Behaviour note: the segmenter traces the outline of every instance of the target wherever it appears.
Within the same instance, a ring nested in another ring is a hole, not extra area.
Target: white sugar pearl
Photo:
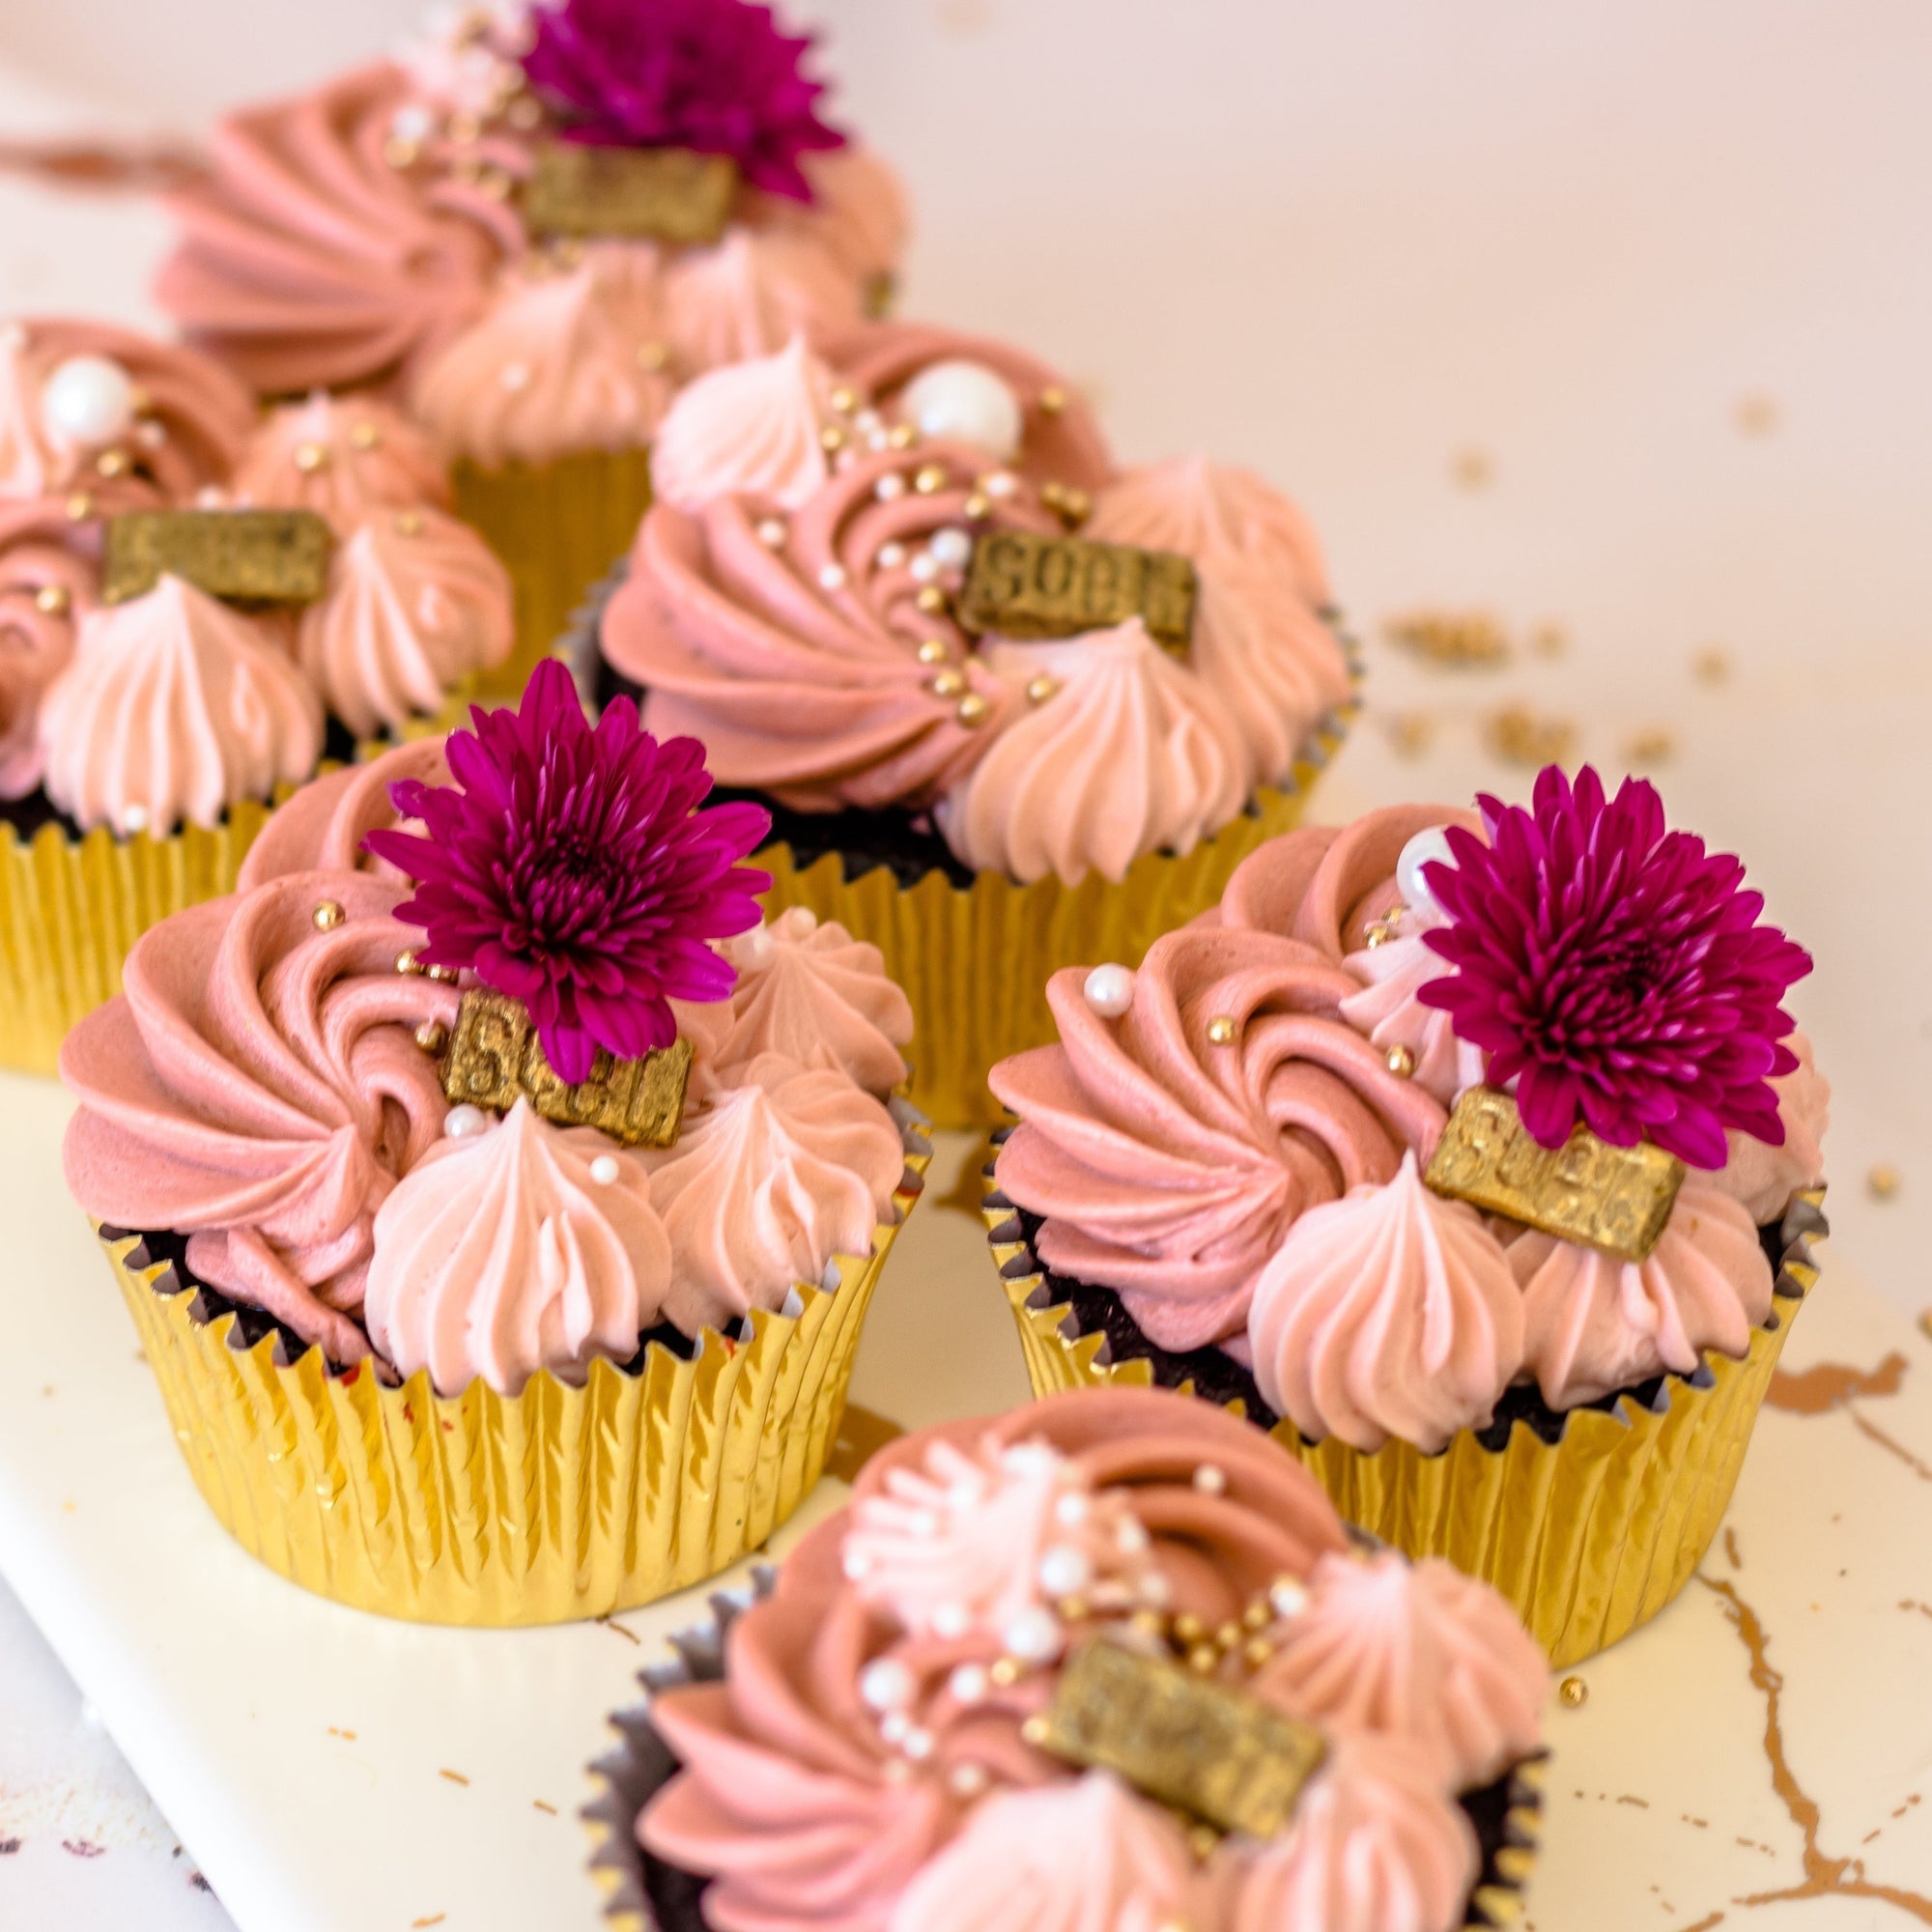
[[[1308,1604],[1308,1592],[1300,1583],[1289,1578],[1276,1579],[1269,1591],[1270,1605],[1280,1618],[1291,1618],[1300,1614]]]
[[[1059,1655],[1063,1644],[1063,1630],[1058,1618],[1043,1607],[1035,1606],[1016,1613],[1007,1624],[1001,1634],[1002,1645],[1012,1657],[1026,1663],[1047,1663]]]
[[[909,1729],[904,1735],[900,1743],[900,1747],[907,1758],[917,1762],[923,1761],[930,1756],[934,1747],[934,1740],[930,1732],[921,1729]]]
[[[878,563],[883,569],[894,570],[904,567],[907,557],[905,546],[894,540],[882,546],[877,554]]]
[[[1009,1445],[1002,1453],[1001,1462],[1008,1472],[1022,1477],[1043,1477],[1053,1474],[1059,1466],[1060,1457],[1049,1445],[1037,1441],[1024,1441]]]
[[[147,810],[139,805],[128,805],[122,814],[122,828],[126,833],[136,834],[146,831],[150,823],[150,815]]]
[[[1039,1560],[1037,1573],[1041,1589],[1049,1596],[1057,1598],[1073,1596],[1088,1588],[1093,1579],[1093,1564],[1082,1550],[1069,1545],[1058,1545],[1045,1549]]]
[[[888,1745],[898,1745],[912,1729],[912,1720],[904,1711],[894,1711],[887,1714],[880,1722],[879,1729],[882,1738]]]
[[[798,937],[806,937],[812,933],[818,925],[818,916],[810,908],[802,906],[788,909],[783,916],[791,931]]]
[[[963,1762],[953,1766],[948,1776],[949,1788],[955,1797],[969,1800],[983,1794],[990,1780],[984,1766],[972,1762]]]
[[[860,1581],[869,1575],[873,1567],[870,1557],[862,1550],[848,1549],[843,1553],[841,1566],[844,1577],[851,1581]]]
[[[1439,827],[1427,829],[1411,838],[1404,847],[1397,861],[1395,875],[1398,889],[1406,905],[1418,910],[1440,910],[1423,876],[1423,868],[1433,863],[1442,863],[1453,867],[1455,863],[1445,830]]]
[[[874,486],[874,497],[881,501],[892,501],[900,497],[905,494],[907,486],[904,476],[894,470],[879,477]]]
[[[79,355],[66,359],[51,372],[42,391],[41,413],[43,427],[52,438],[91,447],[111,443],[128,433],[134,416],[134,384],[125,367],[110,358],[97,355]]]
[[[531,373],[527,365],[520,362],[512,362],[504,366],[499,374],[500,384],[505,390],[516,393],[527,387],[531,380]]]
[[[1193,1486],[1199,1492],[1209,1495],[1220,1495],[1226,1493],[1228,1487],[1228,1479],[1224,1471],[1217,1465],[1210,1463],[1204,1463],[1197,1468],[1193,1477]]]
[[[1076,1491],[1062,1495],[1056,1502],[1054,1514],[1058,1522],[1065,1526],[1076,1526],[1086,1521],[1091,1514],[1091,1502],[1086,1494]]]
[[[445,1117],[443,1132],[447,1138],[463,1139],[480,1136],[488,1130],[490,1123],[489,1116],[477,1106],[468,1103],[463,1103],[451,1108]]]
[[[932,1611],[929,1621],[933,1634],[945,1640],[955,1640],[965,1635],[971,1628],[971,1617],[965,1606],[956,1603],[941,1605]]]
[[[756,526],[756,532],[761,542],[774,550],[782,548],[787,540],[788,533],[787,526],[782,521],[776,519],[765,519]]]
[[[996,471],[982,479],[980,486],[984,494],[996,499],[1003,499],[1012,497],[1018,489],[1018,478],[1009,471]]]
[[[899,403],[900,414],[925,436],[965,441],[1001,463],[1010,461],[1020,450],[1023,432],[1023,411],[1013,391],[993,370],[979,362],[961,358],[943,361],[928,367],[904,389]]]
[[[738,963],[749,970],[761,968],[770,962],[776,948],[776,942],[768,926],[761,923],[740,936],[736,943]]]
[[[600,1154],[591,1161],[589,1170],[592,1180],[602,1185],[611,1185],[616,1182],[621,1172],[618,1158],[612,1154]]]
[[[1116,1542],[1121,1551],[1130,1554],[1144,1553],[1150,1547],[1151,1539],[1145,1526],[1137,1517],[1129,1515],[1122,1519],[1116,1529]]]
[[[390,119],[390,134],[396,140],[412,144],[419,144],[430,137],[435,126],[434,118],[426,107],[418,103],[411,103],[397,108]]]
[[[1134,978],[1130,970],[1119,964],[1107,964],[1094,968],[1084,982],[1084,996],[1091,1009],[1102,1017],[1119,1017],[1128,1010],[1133,999]]]
[[[911,1668],[899,1659],[880,1658],[867,1664],[860,1674],[858,1688],[863,1701],[873,1710],[884,1712],[901,1710],[912,1702],[917,1687]]]
[[[1139,1580],[1139,1593],[1142,1603],[1149,1607],[1158,1609],[1166,1608],[1172,1599],[1172,1588],[1166,1577],[1157,1571],[1151,1571]]]
[[[954,1701],[962,1705],[975,1705],[986,1696],[990,1680],[984,1667],[979,1664],[965,1663],[956,1667],[949,1677],[948,1690]]]
[[[973,549],[973,539],[967,531],[954,527],[947,527],[936,531],[929,540],[929,553],[941,566],[951,568],[964,567],[970,560]]]
[[[829,562],[820,568],[818,575],[818,583],[825,589],[829,591],[841,588],[847,581],[847,575],[843,567],[836,562]]]

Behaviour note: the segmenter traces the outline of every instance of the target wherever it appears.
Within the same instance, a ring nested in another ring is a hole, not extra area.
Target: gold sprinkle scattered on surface
[[[1898,1194],[1902,1182],[1898,1169],[1889,1163],[1881,1163],[1871,1168],[1867,1176],[1867,1189],[1874,1200],[1887,1201]]]
[[[442,1778],[464,1787],[468,1787],[470,1781],[467,1776],[453,1770],[445,1768],[440,1768],[438,1775]]]
[[[1699,682],[1714,685],[1728,681],[1731,669],[1730,657],[1723,647],[1715,644],[1705,646],[1696,653],[1692,661],[1693,673]]]
[[[1765,392],[1750,392],[1740,397],[1735,407],[1734,419],[1738,431],[1747,437],[1761,438],[1774,434],[1780,425],[1780,410],[1775,398]]]
[[[549,1816],[554,1817],[558,1815],[557,1807],[542,1800],[532,1800],[533,1807]]]
[[[1921,1332],[1925,1334],[1928,1340],[1932,1340],[1932,1309],[1928,1309],[1919,1316],[1919,1325]]]
[[[1577,736],[1572,721],[1552,716],[1540,716],[1520,703],[1503,707],[1487,718],[1484,733],[1492,753],[1506,763],[1534,768],[1569,762]]]
[[[1455,611],[1423,610],[1389,618],[1383,628],[1387,640],[1434,665],[1448,668],[1492,668],[1508,663],[1512,652],[1503,626],[1493,614],[1482,611]]]
[[[1454,452],[1450,462],[1450,476],[1457,488],[1472,493],[1480,492],[1490,487],[1495,479],[1496,465],[1489,452],[1479,447],[1469,446]]]
[[[1041,412],[1049,415],[1057,415],[1065,412],[1068,402],[1065,391],[1057,384],[1042,390],[1038,399],[1038,406]]]
[[[1434,740],[1435,722],[1428,713],[1415,711],[1391,713],[1383,719],[1392,747],[1398,755],[1405,758],[1416,758],[1425,753]]]
[[[1676,745],[1673,733],[1666,727],[1657,726],[1638,731],[1626,740],[1623,749],[1624,759],[1634,769],[1667,763],[1675,754]]]
[[[1409,1078],[1413,1076],[1416,1066],[1416,1056],[1410,1048],[1403,1044],[1397,1044],[1389,1048],[1385,1057],[1385,1062],[1389,1071],[1398,1078]]]
[[[431,1916],[419,1918],[412,1921],[412,1932],[425,1932],[425,1929],[442,1924],[447,1917],[445,1913],[438,1913]]]
[[[1536,656],[1546,659],[1556,659],[1565,656],[1569,646],[1569,635],[1564,626],[1553,621],[1547,621],[1537,626],[1531,634],[1530,648]]]
[[[1579,1708],[1586,1703],[1589,1694],[1587,1683],[1580,1677],[1573,1675],[1563,1679],[1559,1687],[1559,1698],[1568,1708]]]
[[[342,925],[346,916],[344,907],[337,901],[326,899],[317,904],[312,914],[312,924],[316,930],[326,932]]]

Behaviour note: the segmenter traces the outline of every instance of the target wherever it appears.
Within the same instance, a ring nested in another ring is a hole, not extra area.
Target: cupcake
[[[207,171],[171,198],[181,236],[156,293],[189,337],[268,395],[379,384],[399,398],[453,465],[457,508],[512,568],[522,651],[490,687],[513,695],[589,585],[625,548],[649,498],[647,448],[674,389],[696,373],[781,346],[792,333],[843,334],[885,298],[905,242],[899,187],[882,162],[827,123],[809,65],[810,38],[788,38],[767,7],[730,0],[562,0],[562,4],[452,9],[396,54],[295,99],[241,111],[216,127]]]
[[[638,692],[648,729],[698,736],[721,784],[772,810],[775,895],[838,920],[880,946],[919,1014],[918,1103],[948,1126],[985,1122],[984,1067],[1051,1031],[1035,985],[1090,948],[1131,958],[1159,931],[1209,906],[1240,860],[1298,818],[1304,787],[1338,738],[1353,689],[1314,538],[1297,510],[1252,476],[1191,459],[1121,471],[1038,365],[948,351],[943,339],[900,329],[847,347],[837,370],[803,341],[694,382],[674,404],[658,438],[657,502],[644,519],[622,582],[581,644],[593,690]],[[1077,484],[1044,473],[1056,454],[1073,465]]]
[[[596,1768],[607,1788],[590,1813],[612,1918],[637,1932],[746,1932],[777,1924],[877,1932],[1190,1926],[1196,1932],[1452,1932],[1514,1919],[1532,1857],[1548,1666],[1496,1593],[1433,1559],[1416,1566],[1355,1542],[1307,1473],[1236,1420],[1167,1394],[1120,1390],[1067,1394],[994,1422],[958,1424],[900,1439],[866,1468],[849,1508],[814,1529],[749,1603],[724,1601],[720,1630],[680,1639],[680,1662],[646,1674],[649,1704],[615,1719],[625,1747]]]
[[[764,876],[736,864],[764,831],[753,807],[696,809],[710,788],[696,745],[646,738],[627,707],[589,726],[562,669],[544,667],[518,712],[478,713],[475,731],[410,744],[298,792],[252,854],[237,893],[171,915],[133,947],[122,994],[80,1022],[62,1048],[61,1074],[79,1103],[64,1148],[70,1189],[98,1226],[202,1494],[243,1547],[295,1582],[358,1607],[427,1622],[511,1626],[606,1614],[698,1581],[763,1542],[815,1482],[837,1431],[864,1313],[928,1157],[917,1118],[900,1096],[912,1014],[872,950],[795,913],[765,926],[755,899]]]
[[[1528,810],[1483,797],[1479,814],[1404,806],[1270,841],[1242,864],[1210,915],[1155,942],[1140,966],[1062,970],[1047,986],[1060,1039],[996,1065],[991,1088],[1018,1120],[991,1168],[988,1225],[1037,1391],[1091,1381],[1156,1381],[1236,1409],[1302,1458],[1347,1516],[1415,1555],[1441,1554],[1500,1588],[1559,1664],[1589,1655],[1653,1614],[1682,1588],[1717,1531],[1791,1320],[1815,1274],[1805,1237],[1819,1232],[1828,1088],[1779,1000],[1811,961],[1761,916],[1739,863],[1666,826],[1655,789],[1632,779],[1610,799],[1588,767],[1573,782],[1548,768]]]
[[[7,831],[0,879],[0,1064],[49,1069],[66,1028],[118,987],[121,963],[137,933],[168,912],[232,889],[241,858],[274,798],[364,744],[445,724],[452,701],[512,644],[508,579],[478,538],[446,513],[447,482],[426,442],[384,405],[320,400],[257,418],[249,394],[208,357],[100,325],[35,320],[0,332],[0,819]]]

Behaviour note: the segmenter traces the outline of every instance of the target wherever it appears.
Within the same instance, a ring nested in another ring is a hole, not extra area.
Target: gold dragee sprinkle
[[[1747,437],[1766,437],[1776,432],[1779,425],[1780,412],[1775,397],[1763,392],[1749,392],[1740,397],[1735,407],[1734,419],[1739,432]]]
[[[1633,767],[1652,766],[1669,761],[1675,755],[1676,742],[1673,734],[1667,727],[1654,726],[1636,732],[1626,740],[1623,750],[1624,758]]]
[[[1490,453],[1479,447],[1469,446],[1453,453],[1450,465],[1451,479],[1458,488],[1473,493],[1487,489],[1495,479],[1495,463]]]
[[[1692,661],[1693,673],[1700,682],[1713,685],[1725,682],[1729,678],[1731,667],[1728,653],[1719,645],[1708,645],[1697,652]]]
[[[1447,668],[1492,668],[1507,663],[1512,653],[1503,626],[1493,614],[1483,611],[1458,611],[1423,610],[1388,618],[1383,628],[1387,641],[1411,652],[1429,663]]]
[[[1889,1163],[1881,1163],[1872,1167],[1867,1176],[1867,1189],[1874,1200],[1887,1201],[1897,1195],[1902,1183],[1902,1179],[1896,1167]]]
[[[1559,1698],[1568,1708],[1579,1708],[1587,1702],[1589,1692],[1587,1683],[1581,1677],[1573,1675],[1564,1678],[1559,1687]]]
[[[1398,755],[1406,758],[1420,757],[1434,741],[1435,720],[1426,713],[1410,711],[1391,714],[1384,721],[1392,746]]]
[[[1506,763],[1534,768],[1569,762],[1577,735],[1573,722],[1552,716],[1539,716],[1521,704],[1504,706],[1490,716],[1485,724],[1485,736],[1492,753]]]

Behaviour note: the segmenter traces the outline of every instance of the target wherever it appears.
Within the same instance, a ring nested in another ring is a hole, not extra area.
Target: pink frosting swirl
[[[895,273],[910,238],[911,218],[904,189],[895,173],[875,151],[858,140],[849,140],[840,148],[804,156],[801,164],[813,192],[811,204],[753,191],[743,198],[743,217],[756,227],[812,242],[827,251],[861,289],[867,292]]]
[[[1523,1294],[1526,1365],[1550,1407],[1563,1410],[1636,1384],[1666,1370],[1690,1376],[1707,1348],[1737,1359],[1747,1352],[1751,1334],[1772,1312],[1773,1275],[1749,1213],[1709,1177],[1693,1170],[1687,1175],[1664,1232],[1647,1260],[1636,1264],[1534,1231],[1524,1231],[1509,1246],[1506,1257]]]
[[[1326,1556],[1316,1567],[1306,1606],[1279,1626],[1274,1656],[1256,1675],[1253,1690],[1293,1716],[1341,1735],[1372,1733],[1403,1737],[1428,1753],[1449,1790],[1480,1787],[1538,1749],[1550,1672],[1543,1652],[1494,1591],[1435,1557],[1413,1565],[1392,1551],[1367,1559]]]
[[[0,497],[38,497],[83,489],[106,511],[188,501],[203,487],[224,482],[254,422],[255,407],[247,392],[222,367],[200,355],[106,323],[43,317],[0,327]],[[97,440],[77,438],[47,418],[46,386],[62,365],[83,356],[116,364],[130,385],[126,425]]]
[[[236,504],[307,509],[327,518],[338,536],[346,536],[375,511],[428,504],[447,509],[451,495],[443,467],[422,432],[390,406],[369,395],[340,398],[319,391],[307,399],[270,410],[242,451],[229,485]]]
[[[124,969],[125,991],[80,1022],[62,1044],[61,1077],[79,1102],[63,1148],[68,1185],[89,1215],[125,1228],[187,1233],[189,1267],[223,1293],[265,1310],[345,1363],[370,1352],[357,1321],[373,1249],[375,1214],[394,1182],[439,1137],[446,1109],[435,1063],[414,1044],[416,1026],[455,1020],[457,988],[395,972],[395,959],[420,933],[392,916],[403,893],[357,873],[300,873],[170,916],[136,941]],[[343,907],[343,922],[318,930],[314,913],[325,900]]]
[[[331,712],[360,738],[440,712],[450,690],[508,657],[516,637],[510,576],[473,530],[439,510],[376,510],[344,537],[330,558],[326,595],[303,611],[298,632],[298,660]]]
[[[94,564],[81,554],[77,530],[61,504],[46,498],[0,504],[0,798],[20,798],[42,782],[43,758],[38,737],[42,696],[71,662],[77,620],[95,597],[97,585]]]
[[[1344,1737],[1299,1800],[1292,1829],[1246,1861],[1227,1932],[1458,1932],[1480,1867],[1479,1846],[1466,1816],[1441,1790],[1428,1752],[1398,1737]]]
[[[304,97],[241,111],[214,128],[210,173],[170,199],[182,239],[157,278],[156,297],[192,339],[217,355],[259,391],[283,394],[381,380],[426,357],[481,311],[494,267],[504,251],[521,246],[521,227],[512,212],[469,182],[393,166],[384,152],[398,111],[415,105],[414,83],[386,61],[357,70]]]
[[[938,806],[935,821],[958,858],[977,870],[995,870],[1027,884],[1050,875],[1072,887],[1094,870],[1117,884],[1136,859],[1156,850],[1185,853],[1236,817],[1249,791],[1247,764],[1236,724],[1196,675],[1157,645],[1137,616],[1114,629],[1037,646],[988,642],[980,660],[1015,689],[1012,721]],[[1042,674],[1060,687],[1045,702],[1030,706],[1018,701],[1030,680]]]
[[[538,465],[580,450],[630,448],[649,440],[671,395],[667,376],[640,355],[663,333],[657,256],[652,243],[600,242],[588,244],[575,267],[557,270],[542,256],[529,256],[501,271],[486,310],[421,367],[411,385],[411,404],[448,456],[495,468],[516,460]]]
[[[297,871],[359,869],[402,888],[410,883],[396,868],[364,850],[363,841],[368,832],[379,829],[419,830],[418,821],[401,819],[390,799],[390,785],[411,779],[435,787],[452,781],[440,738],[426,738],[400,745],[366,763],[329,773],[301,787],[271,815],[242,864],[237,888],[244,894],[271,879]]]
[[[682,251],[667,264],[662,280],[664,329],[676,367],[687,376],[781,350],[797,332],[816,340],[854,327],[863,314],[863,290],[832,255],[810,239],[781,231],[764,233],[735,226],[714,246]]]
[[[105,823],[123,832],[171,833],[183,819],[212,827],[240,800],[268,798],[278,784],[298,782],[312,774],[324,744],[321,701],[268,627],[169,575],[145,596],[85,615],[73,660],[43,698],[38,725],[45,789],[55,804],[84,828]]]
[[[735,1086],[712,1088],[697,1111],[689,1110],[676,1147],[639,1154],[652,1174],[651,1194],[670,1237],[675,1273],[662,1312],[687,1335],[706,1325],[723,1328],[758,1307],[777,1312],[796,1284],[819,1285],[836,1256],[867,1256],[904,1172],[904,1146],[888,1111],[842,1073],[806,1068],[774,1053],[749,1062]]]
[[[738,980],[728,1000],[701,1005],[678,1004],[679,1028],[696,1048],[699,1076],[727,1084],[757,1058],[774,1053],[802,1065],[838,1070],[873,1095],[884,1096],[907,1078],[909,1069],[900,1049],[912,1039],[913,1010],[905,993],[887,974],[880,949],[852,937],[838,922],[819,923],[808,909],[794,907],[764,925],[721,943],[718,950],[737,968]]]
[[[1047,1218],[1039,1238],[1040,1258],[1061,1273],[1117,1290],[1139,1324],[1161,1348],[1188,1350],[1243,1333],[1256,1280],[1299,1214],[1358,1185],[1392,1180],[1407,1151],[1427,1159],[1445,1121],[1438,1101],[1392,1072],[1369,1042],[1334,1014],[1355,981],[1310,947],[1264,932],[1196,925],[1159,938],[1133,978],[1131,1005],[1120,1019],[1105,1018],[1087,1002],[1080,969],[1058,972],[1046,989],[1061,1042],[1009,1058],[991,1070],[992,1091],[1022,1122],[999,1155],[999,1183],[1010,1199]],[[1225,1041],[1208,1037],[1215,1022],[1232,1023]]]
[[[1334,1436],[1367,1453],[1396,1437],[1435,1454],[1461,1429],[1485,1426],[1524,1359],[1524,1311],[1504,1249],[1472,1208],[1435,1196],[1424,1186],[1411,1151],[1392,1181],[1356,1188],[1340,1200],[1312,1208],[1297,1219],[1255,1280],[1247,1320],[1254,1372],[1264,1398],[1308,1438]]]
[[[596,1356],[628,1362],[662,1304],[671,1269],[671,1245],[652,1203],[645,1170],[595,1130],[553,1127],[520,1098],[500,1124],[431,1146],[377,1210],[363,1313],[374,1347],[406,1377],[425,1367],[440,1394],[455,1395],[476,1378],[513,1397],[539,1369],[580,1384]]]
[[[1831,1085],[1817,1068],[1810,1040],[1801,1032],[1787,1040],[1800,1060],[1795,1071],[1772,1081],[1784,1132],[1784,1142],[1778,1148],[1735,1130],[1728,1133],[1729,1156],[1724,1168],[1715,1178],[1717,1186],[1739,1201],[1756,1225],[1780,1221],[1795,1192],[1820,1185],[1824,1179],[1823,1137],[1829,1122]]]
[[[662,422],[652,452],[652,485],[655,497],[684,511],[697,511],[712,498],[732,491],[757,495],[791,512],[802,508],[832,473],[822,433],[833,420],[831,373],[798,335],[782,350],[705,373],[685,387]]]

